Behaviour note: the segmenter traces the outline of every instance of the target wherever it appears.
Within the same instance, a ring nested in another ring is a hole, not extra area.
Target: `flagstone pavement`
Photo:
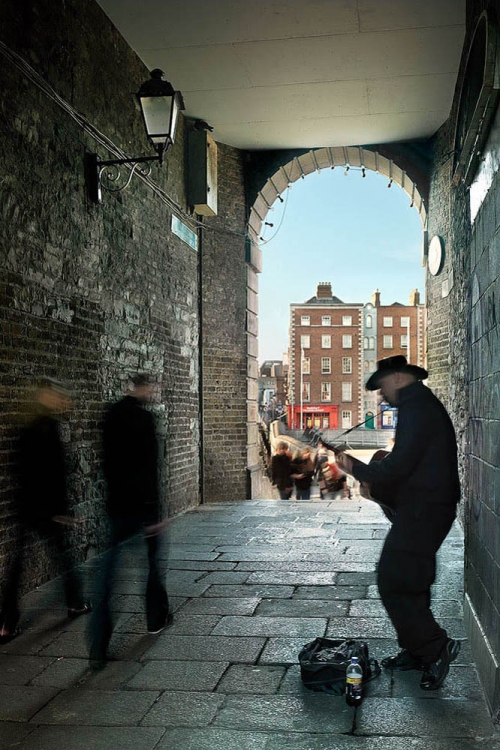
[[[23,597],[22,635],[0,649],[0,748],[27,750],[283,750],[425,750],[500,749],[500,735],[491,721],[466,640],[443,688],[430,694],[419,690],[419,672],[384,673],[367,686],[361,707],[347,707],[344,698],[308,691],[301,684],[297,655],[302,645],[318,636],[364,638],[377,659],[397,651],[396,636],[379,600],[375,582],[375,567],[388,526],[376,505],[358,498],[308,502],[263,500],[202,506],[177,518],[169,528],[161,554],[175,620],[170,628],[155,636],[146,634],[143,598],[148,565],[142,540],[137,537],[123,545],[111,599],[115,622],[108,666],[100,672],[89,671],[85,633],[89,617],[67,620],[59,578]],[[463,537],[456,524],[440,552],[432,608],[452,637],[465,639],[462,617],[463,575]],[[95,602],[98,597],[96,579],[102,556],[83,566],[87,592]]]

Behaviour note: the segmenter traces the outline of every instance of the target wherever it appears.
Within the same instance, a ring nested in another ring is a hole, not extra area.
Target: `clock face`
[[[430,273],[435,276],[439,274],[442,269],[444,260],[444,244],[442,238],[436,234],[430,242],[428,254],[428,268]]]

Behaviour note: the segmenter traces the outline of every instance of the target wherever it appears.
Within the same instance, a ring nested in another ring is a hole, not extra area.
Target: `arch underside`
[[[328,147],[313,149],[290,160],[287,164],[280,166],[273,176],[268,178],[258,195],[250,211],[249,222],[249,233],[252,241],[258,243],[268,211],[290,185],[312,173],[327,169],[352,167],[376,172],[386,177],[405,191],[410,199],[410,204],[419,212],[424,230],[427,225],[427,212],[424,200],[417,186],[407,173],[392,160],[373,150],[359,146],[349,147]]]

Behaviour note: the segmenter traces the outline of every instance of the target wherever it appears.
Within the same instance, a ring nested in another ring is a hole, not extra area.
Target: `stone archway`
[[[420,215],[423,233],[422,252],[422,263],[425,264],[427,256],[427,225],[426,186],[421,190],[413,178],[418,169],[407,156],[397,161],[375,149],[358,146],[343,147],[325,147],[302,152],[283,154],[282,163],[274,164],[273,172],[256,191],[256,197],[250,208],[248,223],[247,270],[247,380],[248,419],[247,430],[248,440],[247,451],[249,482],[252,497],[258,496],[260,491],[259,440],[257,424],[258,406],[258,275],[262,270],[262,254],[259,241],[268,212],[277,201],[283,201],[282,194],[295,182],[314,172],[319,172],[324,169],[347,168],[363,169],[379,173],[388,178],[388,184],[398,185],[406,192],[410,200],[410,204]],[[402,163],[409,169],[403,168]]]

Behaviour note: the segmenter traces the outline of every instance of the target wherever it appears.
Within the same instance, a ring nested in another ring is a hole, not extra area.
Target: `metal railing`
[[[316,437],[323,437],[326,442],[333,444],[339,444],[346,443],[351,446],[355,447],[378,448],[385,448],[390,440],[394,438],[395,431],[387,429],[381,430],[356,430],[346,435],[344,439],[341,436],[344,430],[330,430],[318,431]],[[308,443],[315,444],[317,441],[312,430],[307,435],[301,430],[286,430],[283,436],[286,440],[286,436],[292,437],[297,440]]]

